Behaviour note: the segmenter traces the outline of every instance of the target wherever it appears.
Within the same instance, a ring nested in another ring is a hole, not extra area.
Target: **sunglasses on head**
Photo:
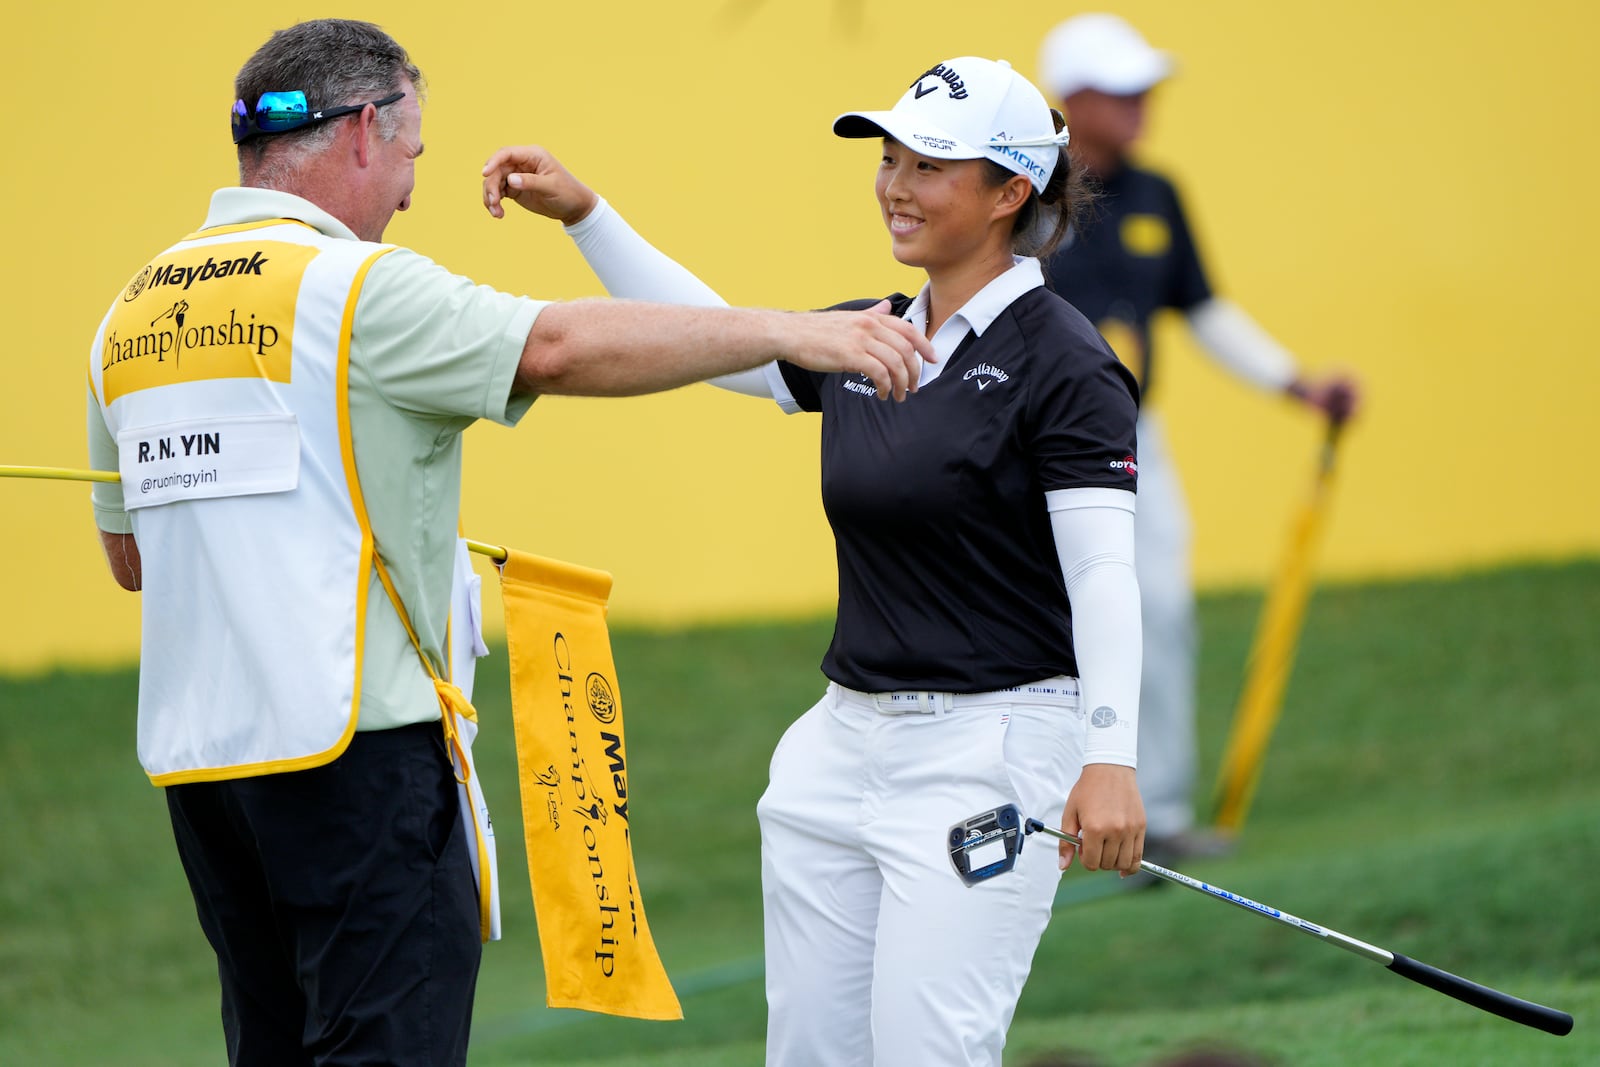
[[[264,92],[252,112],[241,98],[233,105],[231,115],[232,136],[235,144],[256,136],[283,133],[325,120],[361,111],[370,104],[378,108],[404,99],[405,93],[401,91],[367,103],[332,107],[313,110],[308,108],[304,92],[300,91]]]
[[[995,147],[1009,146],[1014,147],[1047,147],[1051,146],[1066,147],[1071,139],[1067,129],[1064,115],[1057,109],[1051,107],[1050,112],[1055,130],[1054,135],[1017,139],[995,138],[988,141],[988,146]]]

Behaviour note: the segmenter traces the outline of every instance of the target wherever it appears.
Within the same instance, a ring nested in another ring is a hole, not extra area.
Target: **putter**
[[[1148,861],[1141,861],[1140,870],[1252,912],[1378,963],[1405,978],[1502,1018],[1558,1036],[1569,1034],[1574,1024],[1570,1013],[1524,1000],[1460,977],[1404,955],[1386,950]],[[980,864],[975,872],[956,857],[957,848],[952,848],[952,862],[969,885],[1012,869],[1016,854],[1007,857],[1011,862]],[[1048,826],[1035,818],[1022,820],[1025,834],[1042,833],[1081,847],[1080,838]],[[1000,824],[1003,808],[977,816],[951,828],[951,842],[953,846],[956,829]],[[982,829],[971,837],[972,845],[981,847],[994,841]]]
[[[1014,866],[1026,836],[1020,832],[1021,817],[1015,805],[1008,804],[978,814],[951,827],[948,833],[950,858],[957,874],[967,886],[971,886],[1011,870]]]

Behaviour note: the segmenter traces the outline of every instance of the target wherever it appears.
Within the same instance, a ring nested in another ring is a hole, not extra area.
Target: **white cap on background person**
[[[891,110],[849,112],[839,116],[832,125],[836,135],[848,138],[890,137],[916,153],[940,159],[985,158],[1029,179],[1041,194],[1047,185],[1068,135],[1059,117],[1036,87],[1005,62],[973,57],[961,57],[941,62],[917,77]]]
[[[1101,13],[1080,14],[1059,24],[1047,34],[1040,48],[1039,79],[1055,100],[1062,100],[1083,89],[1093,89],[1110,95],[1125,96],[1144,93],[1172,74],[1173,60],[1169,53],[1153,48],[1135,28],[1116,15]]]

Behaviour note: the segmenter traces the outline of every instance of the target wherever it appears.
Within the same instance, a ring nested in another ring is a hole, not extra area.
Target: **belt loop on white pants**
[[[1008,688],[976,693],[958,693],[924,690],[907,690],[876,692],[857,691],[832,682],[830,687],[840,701],[887,715],[943,715],[958,708],[1013,703],[1038,703],[1076,706],[1079,696],[1079,687],[1076,677],[1059,676]]]

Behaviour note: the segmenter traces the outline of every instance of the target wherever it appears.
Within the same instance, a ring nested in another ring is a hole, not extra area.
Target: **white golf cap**
[[[834,134],[848,138],[890,137],[918,154],[945,159],[989,159],[1029,180],[1042,193],[1054,171],[1060,148],[1069,142],[1066,129],[1057,130],[1056,115],[1040,92],[1006,62],[962,56],[938,64],[915,79],[892,110],[851,112],[838,116],[833,125]]]
[[[1112,95],[1131,95],[1146,92],[1171,74],[1174,62],[1169,54],[1152,47],[1134,27],[1116,15],[1099,13],[1077,15],[1059,24],[1045,37],[1040,51],[1039,76],[1046,89],[1059,101],[1082,89],[1092,89]]]

